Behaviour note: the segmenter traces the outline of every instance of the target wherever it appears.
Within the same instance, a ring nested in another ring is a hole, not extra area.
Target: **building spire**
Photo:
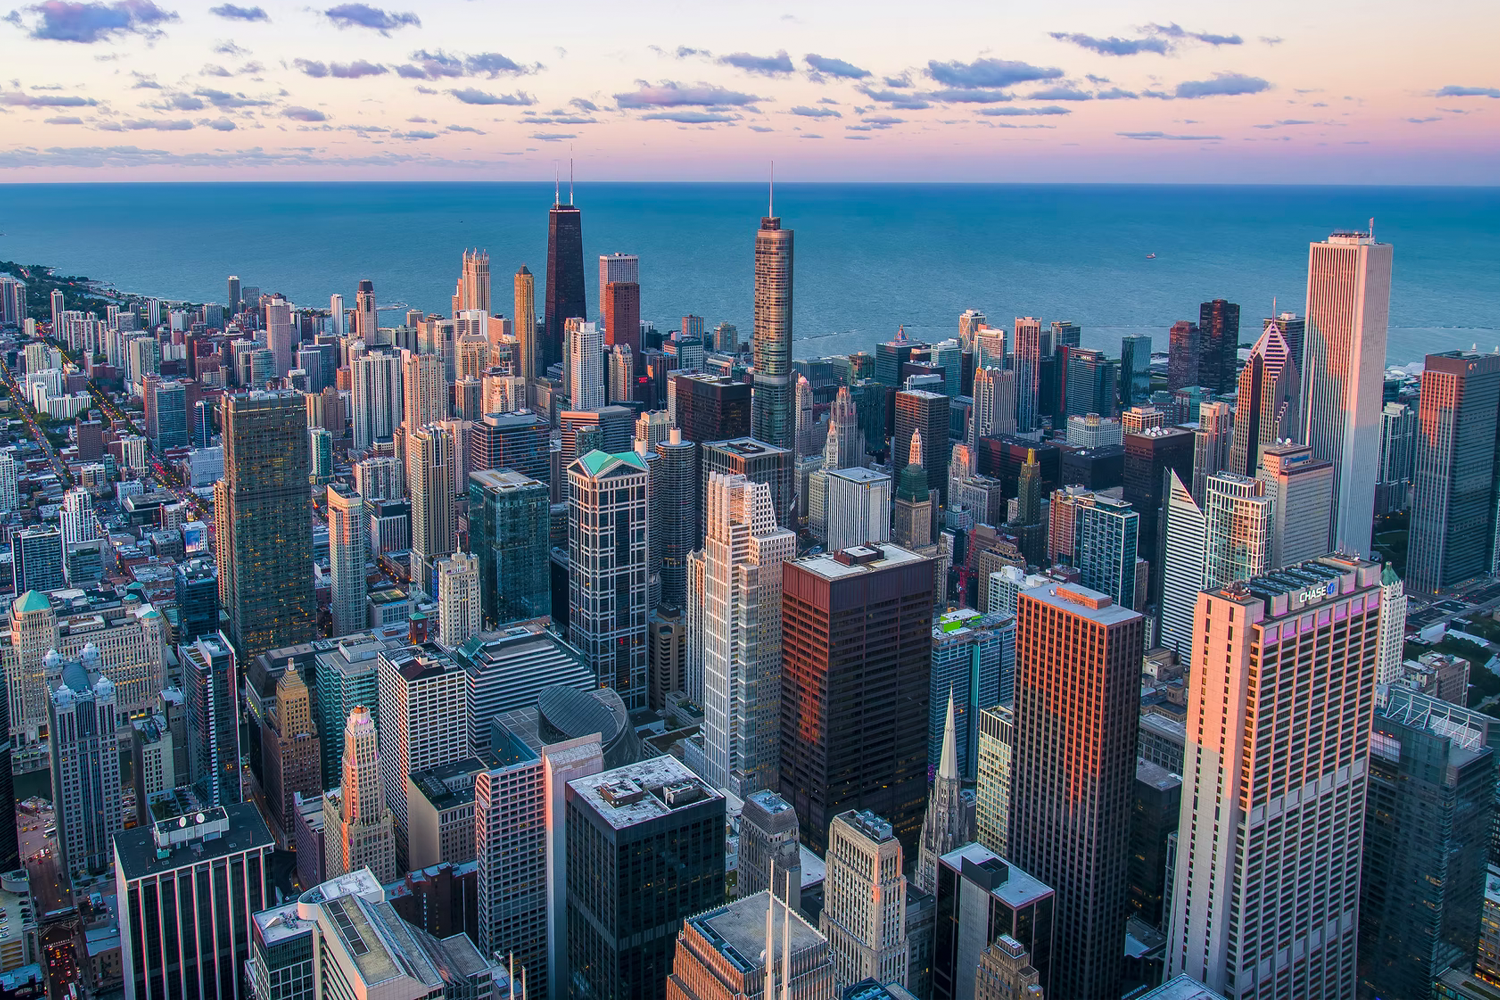
[[[560,161],[554,160],[555,172],[555,194],[554,205],[557,206],[561,204],[560,197]]]
[[[959,771],[956,752],[955,719],[955,707],[953,691],[950,685],[945,726],[938,777],[953,780],[959,780],[961,776]]]
[[[571,147],[570,149],[570,199],[569,204],[571,207],[574,203],[574,160],[571,154]]]
[[[922,456],[922,452],[923,444],[919,428],[913,430],[909,452],[908,465],[923,465]]]
[[[768,217],[774,217],[774,159],[770,163],[769,197],[768,200]]]

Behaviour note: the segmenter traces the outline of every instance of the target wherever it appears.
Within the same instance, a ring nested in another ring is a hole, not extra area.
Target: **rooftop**
[[[1140,996],[1136,1000],[1227,1000],[1224,996],[1183,974]],[[1500,999],[1500,994],[1495,995]]]
[[[689,918],[686,922],[701,934],[742,973],[763,970],[766,941],[767,912],[770,898],[769,892],[763,891]],[[791,955],[826,945],[826,939],[797,913],[778,906],[773,918],[773,954],[778,960],[783,953],[783,921],[789,918],[791,922],[786,931],[787,944]]]
[[[825,553],[796,560],[794,564],[800,568],[832,580],[852,577],[894,567],[925,561],[926,557],[890,543],[881,543],[874,546],[857,546],[837,552]]]
[[[1048,584],[1023,591],[1021,596],[1089,619],[1105,626],[1111,626],[1142,618],[1140,614],[1126,607],[1113,603],[1107,595],[1076,584]]]
[[[1180,787],[1183,783],[1181,777],[1154,763],[1138,759],[1136,776],[1136,780],[1159,791],[1165,791],[1175,786]]]
[[[132,881],[221,857],[256,850],[270,851],[274,845],[270,834],[254,805],[241,803],[208,812],[222,813],[227,822],[227,829],[209,839],[200,838],[184,840],[168,848],[159,850],[157,844],[158,829],[163,823],[126,830],[115,834],[115,851],[125,878]],[[167,820],[165,824],[178,826],[179,820]],[[192,826],[180,826],[185,832]]]
[[[675,810],[706,801],[723,801],[724,796],[711,788],[674,757],[664,755],[659,757],[570,781],[567,786],[597,814],[618,831],[670,814]]]
[[[977,843],[971,843],[942,856],[941,863],[961,872],[969,879],[985,878],[988,882],[990,893],[1012,908],[1028,906],[1054,893],[1051,888]]]
[[[892,479],[888,474],[864,467],[854,467],[850,468],[829,471],[829,475],[856,483],[865,484],[879,482],[888,482]]]

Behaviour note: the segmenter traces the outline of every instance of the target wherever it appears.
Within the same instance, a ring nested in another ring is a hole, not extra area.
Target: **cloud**
[[[991,108],[980,109],[978,113],[983,115],[1008,117],[1015,116],[1053,116],[1070,114],[1072,110],[1056,105],[1038,107],[1025,108],[1013,107]]]
[[[531,139],[547,142],[556,142],[575,139],[577,134],[553,133],[535,133],[530,136]]]
[[[1144,29],[1147,33],[1182,40],[1196,40],[1216,47],[1224,45],[1242,45],[1244,40],[1238,34],[1226,35],[1204,32],[1195,32],[1184,29],[1174,22],[1167,25],[1151,24]]]
[[[151,106],[164,110],[197,111],[205,107],[204,101],[199,97],[182,93],[173,93],[165,101]]]
[[[421,27],[421,21],[416,13],[388,11],[361,3],[345,3],[330,8],[324,11],[324,15],[340,28],[361,27],[387,34],[391,31],[407,26]]]
[[[756,125],[747,126],[751,131],[764,133],[767,132],[775,132],[774,128],[768,126]]]
[[[694,48],[686,46],[679,46],[675,51],[675,57],[678,59],[684,59],[694,57],[712,58],[712,52],[708,50]]]
[[[898,76],[891,76],[883,77],[883,81],[886,86],[897,88],[907,88],[913,85],[910,71],[905,71]]]
[[[1013,96],[1003,91],[966,88],[947,88],[928,93],[925,96],[937,101],[953,103],[1000,103],[1012,101]]]
[[[872,100],[891,105],[893,109],[910,110],[918,110],[930,108],[931,104],[919,95],[913,94],[907,94],[886,90],[876,90],[865,85],[861,85],[858,90]]]
[[[737,121],[740,116],[721,112],[693,111],[677,111],[655,112],[641,115],[641,120],[653,120],[670,121],[685,124],[701,124]]]
[[[1281,37],[1277,36],[1260,36],[1259,41],[1268,46],[1275,46],[1280,44],[1285,40]]]
[[[1193,99],[1214,96],[1235,96],[1259,93],[1271,89],[1272,85],[1264,79],[1236,73],[1219,73],[1211,80],[1189,81],[1178,84],[1175,90],[1175,97],[1183,99]]]
[[[386,66],[361,60],[346,64],[335,63],[325,64],[321,62],[297,58],[293,64],[307,76],[318,78],[329,76],[346,79],[356,79],[368,76],[381,75],[390,72]]]
[[[820,108],[816,108],[805,106],[796,106],[791,109],[791,114],[812,118],[825,118],[829,117],[840,118],[842,117],[841,113],[831,108],[824,107]]]
[[[954,87],[967,88],[1005,88],[1016,84],[1062,78],[1063,70],[1055,67],[1040,67],[1018,61],[982,58],[968,64],[960,61],[942,62],[934,60],[928,62],[928,75],[938,82]]]
[[[1130,99],[1137,99],[1139,95],[1134,92],[1129,91],[1116,87],[1099,91],[1094,95],[1096,99],[1103,100]]]
[[[210,8],[209,12],[225,19],[245,21],[270,21],[269,17],[265,10],[259,6],[243,7],[230,3],[226,3],[221,5]]]
[[[0,91],[0,105],[15,107],[38,108],[66,108],[94,106],[98,103],[95,99],[71,95],[39,95],[20,92],[4,93]]]
[[[258,147],[206,152],[178,152],[127,145],[111,146],[65,147],[55,146],[40,150],[26,147],[0,152],[0,169],[138,167],[154,166],[243,168],[284,165],[323,165],[348,167],[417,164],[447,167],[479,168],[493,165],[477,159],[454,160],[420,154],[385,152],[356,156],[326,156],[309,147],[292,148],[270,151]]]
[[[212,51],[217,54],[232,56],[239,56],[250,55],[249,51],[243,48],[231,40],[216,43]]]
[[[326,64],[320,61],[309,60],[297,57],[293,62],[294,66],[307,76],[315,78],[322,78],[328,76],[328,68]]]
[[[791,74],[795,69],[785,49],[772,56],[757,56],[742,52],[729,54],[716,60],[719,64],[726,65],[757,74],[771,76],[779,76]]]
[[[328,120],[328,116],[320,110],[297,106],[290,106],[282,110],[282,116],[289,119],[307,122],[320,122]]]
[[[824,138],[821,134],[803,133],[798,137],[804,139],[809,139],[820,140]]]
[[[208,99],[215,107],[224,108],[234,108],[269,105],[269,101],[248,98],[241,94],[233,94],[223,91],[207,88],[199,88],[193,92],[198,96]]]
[[[1259,124],[1252,127],[1259,129],[1270,129],[1278,127],[1314,125],[1318,123],[1308,120],[1285,119],[1276,121],[1268,124]]]
[[[409,140],[425,140],[437,138],[437,133],[423,130],[413,130],[402,133],[396,133],[402,138]]]
[[[578,125],[598,123],[598,119],[591,116],[584,116],[555,112],[545,115],[538,116],[531,112],[525,112],[525,124],[534,124]]]
[[[852,79],[861,79],[871,76],[870,72],[843,60],[816,54],[807,54],[803,58],[811,68],[818,73],[839,78]]]
[[[449,124],[444,131],[453,132],[462,132],[482,135],[487,134],[485,131],[474,127],[453,124]]]
[[[1500,99],[1500,88],[1447,85],[1436,91],[1435,96],[1441,98],[1468,97],[1485,97],[1495,99]]]
[[[634,92],[614,94],[615,99],[621,108],[738,106],[742,107],[763,99],[754,95],[733,91],[704,83],[691,86],[682,86],[669,81],[653,86],[644,81],[638,81],[640,87]]]
[[[503,75],[521,75],[535,72],[541,68],[540,64],[524,66],[497,52],[489,52],[467,55],[460,53],[451,53],[439,49],[435,51],[419,50],[411,54],[412,63],[396,66],[396,72],[403,78],[432,80],[470,76],[482,76],[493,79]]]
[[[880,115],[864,117],[863,122],[866,124],[881,128],[888,128],[897,124],[904,124],[908,120],[901,118],[892,116]]]
[[[152,76],[133,71],[131,75],[137,80],[132,89],[150,89],[159,90],[163,89],[162,85],[155,80]]]
[[[191,130],[194,126],[193,122],[183,119],[143,119],[139,120],[128,120],[122,123],[124,129],[132,131],[150,130],[161,131],[182,131]]]
[[[1051,37],[1103,55],[1126,56],[1147,53],[1166,55],[1171,49],[1171,45],[1162,37],[1151,37],[1130,39],[1111,36],[1106,38],[1101,38],[1081,33],[1051,32]]]
[[[569,105],[585,112],[596,112],[599,110],[596,104],[586,99],[580,98],[575,98],[568,101]]]
[[[222,117],[217,119],[204,122],[207,127],[217,131],[233,131],[237,129],[236,123],[227,118]]]
[[[208,76],[222,78],[232,77],[234,74],[221,65],[209,64],[205,64],[198,75],[203,76]]]
[[[1414,124],[1425,124],[1440,121],[1443,119],[1435,116],[1433,117],[1410,117],[1405,119],[1406,122]]]
[[[177,12],[164,10],[151,0],[118,0],[114,3],[94,2],[85,3],[74,0],[46,0],[24,9],[31,21],[28,31],[31,38],[90,44],[126,34],[138,34],[149,37],[159,37],[161,25],[179,20]],[[23,25],[24,19],[20,12],[13,12],[7,19]]]
[[[1094,95],[1073,87],[1063,86],[1058,86],[1035,91],[1026,97],[1030,100],[1044,100],[1085,101],[1094,99]]]
[[[528,106],[536,104],[536,99],[527,93],[518,91],[514,94],[493,94],[473,88],[463,88],[459,89],[451,89],[447,92],[465,104],[488,106],[493,105]]]
[[[1212,135],[1192,135],[1170,134],[1160,131],[1143,131],[1139,132],[1116,132],[1117,136],[1135,140],[1150,141],[1210,141],[1221,140],[1222,136]]]
[[[77,125],[82,124],[82,119],[75,116],[55,116],[44,119],[44,123],[54,125]]]

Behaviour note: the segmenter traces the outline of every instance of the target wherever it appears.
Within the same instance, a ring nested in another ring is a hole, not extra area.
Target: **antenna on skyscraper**
[[[774,217],[774,159],[770,163],[769,195],[768,206],[768,217]]]
[[[572,148],[570,144],[570,205],[574,204],[574,161],[572,155]]]
[[[560,205],[560,161],[554,160],[555,172],[555,205]]]
[[[1369,237],[1372,242],[1374,242],[1375,235],[1374,232],[1374,220],[1372,216],[1369,221]]]

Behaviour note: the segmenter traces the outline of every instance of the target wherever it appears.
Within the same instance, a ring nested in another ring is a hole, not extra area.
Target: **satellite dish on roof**
[[[187,826],[187,819],[184,815],[179,818],[179,828]]]
[[[196,821],[199,825],[206,821],[206,817],[203,812],[199,812],[196,816]]]

